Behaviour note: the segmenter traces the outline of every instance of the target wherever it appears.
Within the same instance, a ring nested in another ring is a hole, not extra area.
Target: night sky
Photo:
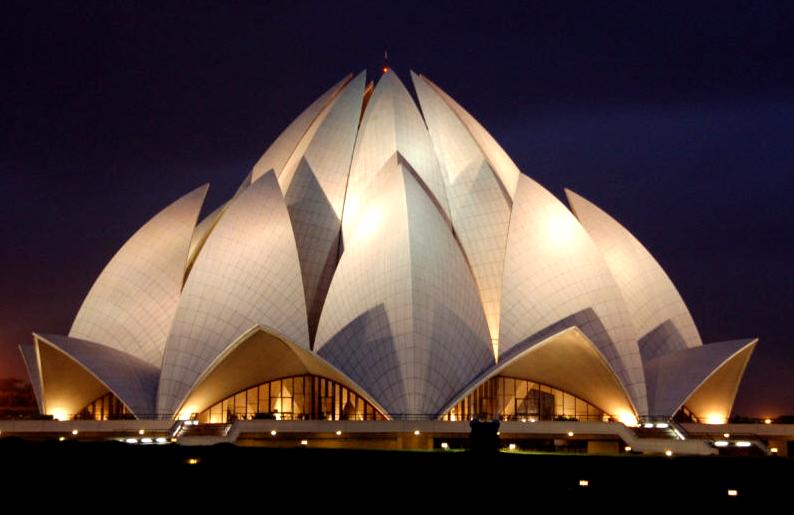
[[[492,133],[521,169],[562,199],[567,186],[609,212],[642,241],[672,278],[687,303],[705,342],[757,336],[761,339],[739,392],[734,413],[756,416],[794,415],[794,347],[789,338],[794,302],[794,2],[687,2],[650,7],[658,2],[519,3],[411,2],[30,2],[3,2],[0,16],[0,376],[25,375],[15,346],[30,341],[31,330],[66,334],[82,300],[104,265],[131,234],[168,203],[205,182],[212,183],[205,213],[231,195],[262,152],[301,110],[347,73],[365,69],[376,78],[385,46],[394,69],[407,85],[410,69],[426,75],[466,108]]]

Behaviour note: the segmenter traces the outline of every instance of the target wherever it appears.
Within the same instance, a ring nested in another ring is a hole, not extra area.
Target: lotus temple
[[[589,449],[642,448],[641,430],[656,431],[647,441],[648,452],[676,445],[705,446],[713,424],[727,424],[740,381],[758,340],[747,338],[704,344],[684,301],[653,255],[620,223],[577,192],[565,190],[567,204],[523,173],[479,122],[426,76],[411,73],[412,94],[394,72],[388,69],[373,83],[363,73],[347,76],[312,103],[273,141],[230,198],[213,211],[202,207],[209,185],[201,185],[162,209],[125,242],[95,279],[67,334],[34,333],[31,343],[20,347],[42,413],[82,434],[144,430],[165,437],[211,434],[217,437],[306,444],[317,441],[370,445],[392,441],[399,447],[437,447],[468,433],[470,420],[500,420],[502,435],[545,437],[562,446],[582,437]]]

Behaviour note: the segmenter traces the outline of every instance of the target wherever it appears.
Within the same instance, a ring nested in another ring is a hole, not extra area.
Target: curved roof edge
[[[474,380],[446,406],[438,416],[442,416],[479,386],[488,380],[499,375],[507,375],[537,382],[563,390],[590,403],[610,415],[614,415],[622,422],[629,424],[636,423],[636,411],[630,397],[604,356],[588,337],[577,327],[573,326],[558,332],[508,359],[503,361]]]
[[[168,334],[172,323],[182,289],[190,248],[198,216],[210,185],[204,184],[174,201],[150,219],[131,236],[109,261],[96,279],[81,305],[69,331],[69,337],[90,341],[108,342],[104,345],[135,356],[155,366],[159,366]]]
[[[421,73],[417,76],[432,87],[454,112],[473,138],[486,158],[500,185],[512,203],[518,180],[521,173],[517,166],[509,155],[498,143],[495,139],[473,116],[437,85]]]
[[[47,345],[70,360],[115,396],[138,418],[153,414],[159,370],[145,361],[123,352],[97,343],[64,336],[33,333],[42,384],[40,391],[42,396],[42,406],[51,412],[54,408],[47,403],[47,391],[44,387],[49,380],[46,361],[47,357],[42,355],[41,344]],[[87,401],[75,409],[80,409],[87,403],[97,398],[87,394]],[[67,381],[71,387],[73,378],[69,377]]]
[[[255,182],[269,171],[273,170],[277,177],[280,176],[286,163],[316,118],[345,85],[353,78],[352,74],[348,74],[314,101],[284,129],[257,161],[249,174],[239,188],[243,189]]]
[[[275,327],[309,349],[309,341],[305,298],[296,243],[287,208],[274,173],[270,172],[257,181],[229,205],[198,256],[182,292],[163,356],[157,410],[163,414],[171,414],[215,356],[240,334],[257,323]]]
[[[388,413],[367,391],[341,371],[318,355],[290,341],[273,329],[260,325],[255,325],[241,335],[220,354],[197,380],[173,416],[186,419],[190,414],[201,412],[220,400],[249,387],[282,377],[306,373],[325,377],[342,384],[365,399],[389,419]]]
[[[22,344],[18,346],[25,366],[29,376],[36,399],[38,408],[40,413],[44,415],[44,409],[42,393],[42,389],[41,366],[37,346],[34,342],[33,344]]]
[[[391,169],[388,165],[395,153],[399,153],[421,179],[435,203],[442,208],[445,217],[449,219],[449,210],[443,176],[426,124],[413,98],[395,72],[390,71],[380,78],[362,116],[352,156],[342,215],[343,237],[349,237],[351,229],[358,224],[362,215],[361,207],[368,202],[363,198],[364,191],[369,190],[382,173]]]
[[[207,215],[198,223],[194,229],[190,245],[187,263],[187,269],[189,270],[197,257],[210,234],[222,216],[229,202],[226,202]],[[186,272],[186,276],[190,272]]]
[[[724,423],[728,419],[740,382],[753,351],[758,342],[757,338],[714,343],[692,348],[680,350],[651,359],[645,365],[649,404],[652,415],[670,417],[674,415],[685,405],[697,416],[709,423]]]
[[[569,204],[576,217],[588,232],[606,261],[612,274],[624,297],[639,338],[649,337],[654,329],[669,320],[675,325],[687,347],[696,347],[702,345],[702,341],[693,319],[683,299],[670,278],[662,267],[649,251],[632,233],[605,211],[580,195],[566,188],[565,193]]]
[[[437,91],[416,74],[411,71],[412,80],[445,183],[452,229],[463,248],[480,295],[487,321],[495,359],[499,358],[500,315],[503,275],[509,228],[512,200],[472,135],[454,111],[443,99]]]

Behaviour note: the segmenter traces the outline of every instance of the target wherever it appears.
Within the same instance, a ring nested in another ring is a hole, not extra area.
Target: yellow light
[[[186,462],[190,465],[195,465],[199,463],[199,460],[196,458],[189,458]]]
[[[510,443],[509,446],[509,450],[513,451],[516,450],[516,444],[512,443]]]
[[[382,69],[382,70],[384,74],[388,72],[389,70],[390,69],[386,66],[385,65]]]
[[[304,446],[307,446],[308,444],[308,440],[301,440],[300,444]]]
[[[632,451],[632,447],[630,446],[625,446],[624,449],[625,452],[630,452]]]
[[[738,495],[738,491],[734,489],[730,489],[727,491],[727,495],[733,497],[739,496]]]
[[[415,436],[419,436],[420,435],[420,431],[417,429],[416,431],[415,429],[413,433]]]
[[[52,418],[59,421],[65,421],[69,419],[68,414],[64,409],[57,408],[52,410],[50,414],[54,417]]]
[[[177,419],[180,421],[185,421],[190,420],[192,414],[196,412],[196,410],[195,406],[190,406],[183,408],[184,409],[178,413]]]
[[[144,429],[140,429],[138,432],[138,434],[142,436],[143,435],[145,434],[145,430]]]
[[[632,412],[622,411],[617,413],[616,417],[618,421],[628,427],[638,427],[638,421],[636,417]]]
[[[723,415],[716,414],[712,414],[705,417],[705,424],[715,425],[724,424],[727,422],[727,418]]]
[[[774,454],[778,453],[778,448],[776,447],[772,447],[771,449],[770,447],[770,452]]]
[[[270,436],[275,436],[277,435],[277,431],[274,429],[275,430],[271,430],[270,434],[272,435]]]
[[[674,454],[673,453],[672,451],[668,449],[668,450],[665,451],[665,455],[668,457],[670,457]]]
[[[74,436],[78,435],[79,431],[77,429],[73,429],[71,432],[72,435]]]
[[[772,422],[773,421],[769,418],[766,418],[764,421],[765,424],[771,424]]]
[[[442,442],[441,444],[441,448],[445,450],[448,450],[449,448],[449,446],[447,442]]]
[[[337,437],[338,436],[342,435],[342,431],[341,430],[337,430],[336,433]]]
[[[529,419],[530,423],[535,423],[536,421],[536,419],[535,418],[531,418]]]
[[[567,433],[569,437],[573,437],[574,436],[574,432],[570,431]]]
[[[723,433],[723,437],[727,439],[728,438],[730,438],[730,433]]]
[[[497,436],[501,436],[501,432],[499,431],[496,432]]]
[[[65,441],[66,438],[64,436],[60,436],[58,440],[61,442]]]
[[[589,486],[589,480],[585,480],[583,479],[584,480],[579,480],[579,486],[585,487]]]

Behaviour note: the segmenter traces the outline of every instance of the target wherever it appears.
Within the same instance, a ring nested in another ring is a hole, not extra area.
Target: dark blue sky
[[[789,340],[789,318],[794,313],[794,2],[688,2],[651,6],[651,2],[479,2],[319,2],[11,2],[0,7],[0,298],[0,375],[23,375],[14,347],[34,331],[65,333],[92,281],[120,245],[146,220],[175,198],[203,183],[210,182],[209,208],[230,195],[262,152],[295,115],[346,73],[366,69],[375,77],[386,46],[394,68],[406,83],[409,69],[424,73],[466,107],[497,138],[523,171],[561,197],[565,185],[597,203],[632,231],[662,263],[688,304],[705,342],[753,336],[762,338],[738,395],[735,412],[763,416],[794,412],[794,347]]]

